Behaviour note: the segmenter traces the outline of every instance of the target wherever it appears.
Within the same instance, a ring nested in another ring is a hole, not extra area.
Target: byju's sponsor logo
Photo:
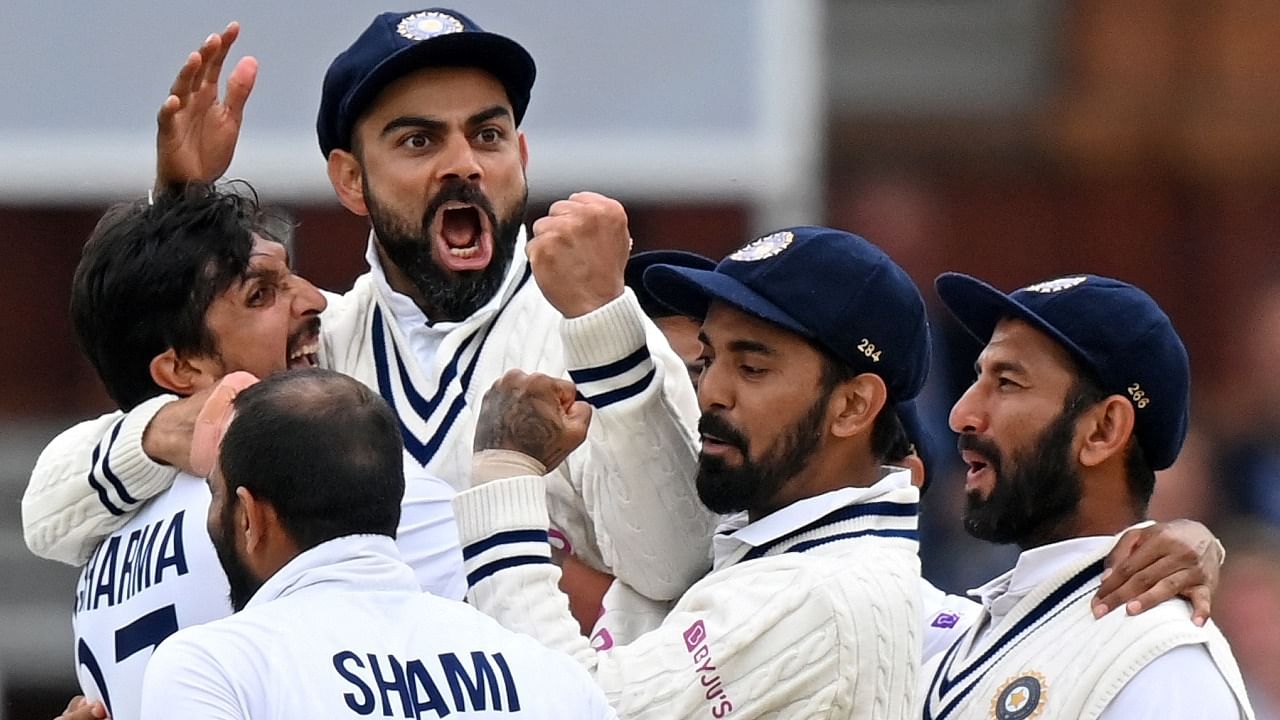
[[[711,701],[710,710],[712,716],[718,719],[723,718],[733,711],[734,707],[724,690],[721,678],[713,661],[711,651],[707,643],[708,634],[703,620],[697,620],[683,632],[683,636],[687,651],[691,654],[699,682],[704,689],[707,700]]]

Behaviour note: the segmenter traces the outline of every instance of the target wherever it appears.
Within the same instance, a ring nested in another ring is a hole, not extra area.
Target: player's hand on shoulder
[[[207,400],[215,389],[215,385],[189,396],[171,401],[160,408],[144,430],[142,441],[143,450],[152,459],[187,473],[196,474],[191,462],[192,439],[196,421]]]
[[[568,319],[592,312],[619,297],[624,292],[624,271],[631,244],[626,211],[618,201],[593,192],[578,192],[551,205],[546,216],[532,223],[532,240],[527,244],[527,252],[535,279],[548,301]]]
[[[61,715],[57,716],[54,720],[100,720],[108,717],[105,707],[100,701],[89,702],[82,696],[76,695],[70,702]]]
[[[486,393],[481,403],[474,441],[474,450],[508,450],[520,452],[540,462],[549,470],[557,466],[585,440],[591,416],[591,407],[585,402],[576,399],[576,388],[572,382],[538,373],[530,374],[514,369],[504,374]]]
[[[191,53],[176,77],[157,115],[157,189],[162,189],[192,181],[211,182],[222,176],[230,165],[240,130],[244,107],[255,82],[258,69],[257,60],[251,57],[242,58],[229,75],[224,96],[219,98],[219,85],[222,66],[239,33],[239,24],[232,21],[222,33],[211,34],[197,51]]]
[[[1193,622],[1201,626],[1209,618],[1213,593],[1217,587],[1223,555],[1222,547],[1215,536],[1201,523],[1191,520],[1175,520],[1130,530],[1123,534],[1107,560],[1108,569],[1093,602],[1095,615],[1099,617],[1124,604],[1129,615],[1140,613],[1176,596],[1185,597],[1193,606]]]

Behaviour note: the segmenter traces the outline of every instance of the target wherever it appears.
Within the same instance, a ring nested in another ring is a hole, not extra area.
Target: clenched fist
[[[547,215],[532,224],[532,241],[527,244],[527,252],[535,279],[548,301],[567,319],[592,312],[619,297],[624,291],[624,271],[631,244],[626,213],[620,202],[596,193],[578,192],[551,205]]]
[[[539,461],[549,470],[556,467],[585,440],[591,417],[591,407],[585,402],[576,400],[576,388],[572,382],[537,373],[529,374],[513,368],[503,375],[486,393],[482,400],[475,433],[474,450],[510,450],[522,453]]]

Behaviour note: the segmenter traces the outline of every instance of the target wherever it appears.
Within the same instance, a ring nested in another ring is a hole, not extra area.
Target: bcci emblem
[[[1033,672],[1009,680],[997,693],[992,705],[992,716],[997,720],[1032,720],[1039,715],[1047,695],[1047,684],[1045,678],[1038,673]]]
[[[400,21],[397,27],[397,33],[403,37],[415,41],[420,41],[447,34],[462,32],[464,28],[462,22],[453,16],[435,11],[417,13],[407,16]]]
[[[760,261],[775,256],[787,248],[794,240],[794,234],[789,231],[781,231],[754,240],[733,253],[727,259],[742,262]]]
[[[1088,278],[1084,276],[1075,276],[1073,277],[1065,277],[1033,284],[1022,289],[1024,291],[1044,294],[1055,293],[1075,287],[1085,282]]]

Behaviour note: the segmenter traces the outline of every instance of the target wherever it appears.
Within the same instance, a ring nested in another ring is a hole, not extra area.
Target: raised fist
[[[540,374],[528,374],[514,368],[504,374],[486,393],[482,400],[475,433],[474,448],[476,452],[494,449],[517,451],[537,460],[549,471],[562,463],[569,454],[585,440],[591,417],[591,407],[585,402],[576,400],[576,388],[572,382]]]
[[[591,313],[620,296],[624,290],[624,271],[631,245],[626,213],[620,202],[596,193],[578,192],[551,205],[547,215],[532,224],[532,239],[527,246],[527,252],[535,279],[548,301],[567,319]]]

